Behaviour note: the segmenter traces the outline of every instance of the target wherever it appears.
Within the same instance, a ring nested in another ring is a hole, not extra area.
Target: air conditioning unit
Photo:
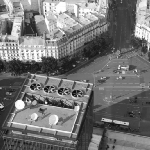
[[[72,93],[72,97],[75,98],[79,98],[83,97],[84,94],[82,90],[73,90]]]
[[[42,86],[40,83],[32,83],[30,86],[30,90],[32,91],[41,90]]]
[[[44,90],[45,93],[52,93],[56,92],[56,87],[53,85],[48,85],[46,86],[45,86],[43,90]]]
[[[65,96],[65,95],[69,95],[71,91],[70,88],[66,87],[62,87],[58,89],[58,95]]]

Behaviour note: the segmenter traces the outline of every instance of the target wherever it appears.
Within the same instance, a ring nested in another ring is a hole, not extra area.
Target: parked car
[[[15,92],[15,89],[9,89],[8,92]]]
[[[6,97],[5,96],[4,101],[6,100],[7,101],[12,99],[10,98]]]

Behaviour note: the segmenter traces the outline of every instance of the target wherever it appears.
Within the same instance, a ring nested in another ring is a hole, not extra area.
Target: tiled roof
[[[44,39],[43,38],[39,36],[35,37],[30,37],[22,36],[21,38],[20,36],[19,43],[21,45],[44,45]]]

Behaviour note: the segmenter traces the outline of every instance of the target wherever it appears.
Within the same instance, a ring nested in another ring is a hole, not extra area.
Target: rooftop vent
[[[40,83],[34,83],[30,85],[30,90],[34,91],[39,90],[41,90],[42,87]]]
[[[61,95],[69,95],[70,93],[70,89],[66,87],[64,88],[59,88],[58,90],[58,94]]]
[[[74,90],[72,93],[72,97],[76,98],[80,98],[83,97],[83,91],[81,90]]]
[[[48,86],[50,85],[44,87],[44,92],[47,93],[52,93],[56,92],[56,87],[54,85]]]

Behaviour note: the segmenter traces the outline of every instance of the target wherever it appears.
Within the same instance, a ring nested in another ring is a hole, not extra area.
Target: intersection
[[[149,93],[150,71],[149,64],[138,56],[134,56],[130,58],[118,59],[114,59],[110,61],[106,55],[102,59],[98,59],[94,61],[86,67],[80,69],[74,73],[67,76],[68,79],[79,80],[88,80],[88,82],[95,83],[94,92],[94,108],[93,106],[94,114],[94,118],[95,122],[100,122],[102,118],[105,118],[127,122],[129,122],[131,129],[139,130],[139,134],[147,136],[150,136],[150,129],[146,127],[150,126],[150,91]],[[130,66],[130,69],[124,74],[118,74],[113,72],[119,67],[117,66],[122,64]],[[101,77],[108,77],[104,82],[100,82]],[[134,117],[131,117],[128,113],[134,111]],[[138,69],[138,74],[133,73],[134,69]],[[123,79],[117,79],[118,76],[123,76]],[[136,103],[135,101],[136,98]]]

